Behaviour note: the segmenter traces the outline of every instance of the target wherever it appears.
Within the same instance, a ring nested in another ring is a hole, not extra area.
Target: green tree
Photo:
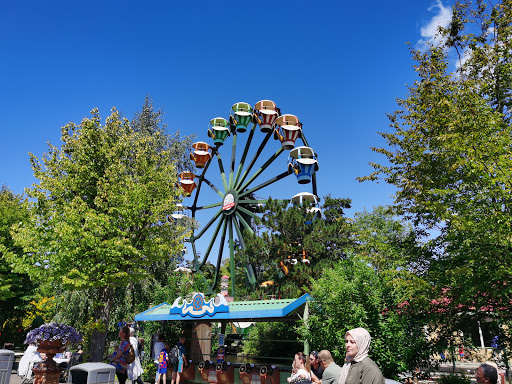
[[[26,192],[34,201],[29,222],[15,227],[13,234],[16,244],[24,248],[22,256],[6,255],[17,271],[27,273],[35,279],[48,281],[65,289],[94,292],[93,314],[94,328],[91,339],[92,360],[97,361],[102,358],[116,287],[126,287],[129,283],[142,280],[148,276],[150,268],[154,263],[162,261],[181,250],[186,230],[179,222],[172,219],[171,215],[180,196],[177,187],[176,167],[167,150],[160,147],[160,132],[150,136],[134,130],[128,120],[121,118],[115,108],[102,126],[98,110],[92,110],[92,119],[84,119],[79,126],[71,123],[62,128],[62,147],[58,148],[50,144],[48,153],[40,160],[31,154],[32,169],[39,182]]]
[[[155,108],[152,100],[147,95],[140,111],[136,113],[131,121],[131,125],[134,131],[142,134],[146,136],[154,136],[158,151],[167,151],[170,158],[174,161],[178,173],[187,170],[194,169],[195,166],[189,156],[192,141],[195,135],[185,136],[181,136],[179,131],[169,135],[167,125],[163,121],[164,112],[162,108]]]
[[[22,196],[14,194],[7,186],[2,186],[0,193],[0,305],[2,309],[0,312],[0,330],[2,330],[2,341],[14,342],[13,338],[9,340],[5,337],[15,337],[18,332],[22,327],[21,322],[25,312],[29,306],[29,302],[34,299],[37,286],[25,273],[17,273],[12,271],[11,264],[7,259],[5,255],[10,254],[14,257],[22,256],[23,252],[21,247],[16,246],[10,232],[12,226],[26,221],[29,216],[29,211],[25,200]],[[11,319],[8,324],[10,325],[7,330],[4,325],[7,319]]]
[[[488,5],[483,1],[456,3],[450,27],[439,30],[446,40],[445,46],[432,46],[425,52],[411,50],[416,63],[415,70],[419,77],[408,89],[408,97],[398,100],[399,109],[389,116],[393,132],[381,134],[388,144],[389,148],[373,148],[386,156],[388,164],[373,164],[376,172],[360,180],[381,179],[397,187],[395,202],[396,212],[412,219],[415,224],[434,230],[435,237],[431,242],[432,255],[426,254],[421,262],[428,267],[428,280],[433,287],[431,294],[434,304],[441,300],[450,305],[452,313],[489,310],[504,318],[510,318],[510,305],[504,305],[503,298],[510,297],[512,291],[509,283],[512,277],[512,137],[511,116],[512,70],[512,1],[503,0],[494,5]],[[460,58],[456,72],[449,72],[451,49],[456,49]]]
[[[428,341],[425,337],[423,324],[417,321],[411,321],[411,318],[395,309],[399,296],[382,274],[357,255],[349,254],[344,260],[340,260],[324,271],[323,275],[313,281],[311,293],[314,299],[310,306],[310,315],[307,323],[303,323],[299,330],[301,335],[308,340],[313,349],[330,349],[336,362],[343,362],[345,357],[344,339],[346,332],[352,328],[363,327],[369,331],[372,337],[370,357],[375,360],[382,370],[385,377],[397,377],[398,373],[413,369],[421,363],[428,362],[430,357]]]
[[[315,219],[317,214],[307,202],[303,205],[288,206],[287,202],[271,201],[265,206],[259,226],[260,234],[246,235],[245,250],[239,250],[237,281],[237,291],[241,297],[260,298],[270,295],[282,298],[295,298],[309,291],[312,280],[320,276],[323,270],[333,263],[345,257],[346,250],[353,246],[352,234],[348,221],[344,216],[344,210],[350,207],[350,200],[326,196],[321,208],[322,216]],[[243,268],[246,263],[254,266],[257,279],[256,287],[248,289],[245,285]],[[261,287],[262,283],[271,281],[266,287]]]

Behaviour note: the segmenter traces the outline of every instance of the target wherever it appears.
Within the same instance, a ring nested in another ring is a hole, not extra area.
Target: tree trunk
[[[113,302],[114,289],[110,287],[103,287],[98,290],[99,299],[94,309],[94,321],[99,327],[101,331],[97,328],[95,328],[92,334],[90,348],[92,362],[102,362],[105,351],[106,341],[110,318],[109,317]]]

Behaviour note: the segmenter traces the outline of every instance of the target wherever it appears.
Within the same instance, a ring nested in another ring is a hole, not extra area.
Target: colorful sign
[[[217,351],[217,363],[220,363],[224,362],[225,352],[225,348],[223,347],[219,347]]]
[[[224,297],[220,294],[206,302],[203,293],[198,292],[194,294],[190,302],[184,299],[180,305],[181,296],[177,298],[172,305],[169,313],[172,314],[174,313],[179,314],[183,317],[189,316],[195,318],[199,318],[205,315],[212,316],[217,313],[225,312],[229,312],[229,307],[227,302]]]

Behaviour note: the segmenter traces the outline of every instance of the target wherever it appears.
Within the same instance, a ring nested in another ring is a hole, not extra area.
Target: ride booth
[[[306,294],[297,299],[292,299],[228,302],[223,294],[219,294],[207,301],[203,293],[195,293],[190,300],[177,298],[172,305],[163,303],[135,316],[136,322],[157,321],[188,321],[186,336],[187,357],[190,361],[182,376],[182,382],[191,383],[248,384],[273,384],[286,383],[291,373],[291,365],[295,353],[302,350],[309,355],[309,347],[307,343],[297,346],[297,351],[290,347],[290,355],[271,358],[267,357],[241,356],[240,352],[243,341],[243,335],[226,333],[231,331],[235,328],[234,324],[251,324],[257,322],[291,322],[308,318],[308,308],[311,296]],[[216,351],[212,351],[212,336],[214,336],[219,346]],[[212,328],[220,329],[220,333],[212,335]]]

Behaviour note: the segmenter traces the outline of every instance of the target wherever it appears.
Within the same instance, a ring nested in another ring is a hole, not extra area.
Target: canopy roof
[[[223,296],[219,295],[215,298],[205,302],[203,293],[196,293],[191,302],[184,301],[180,302],[181,298],[176,299],[172,305],[165,303],[160,304],[150,309],[135,316],[135,321],[155,321],[170,320],[193,321],[203,320],[212,321],[248,321],[252,322],[261,321],[297,321],[304,311],[305,304],[312,299],[310,295],[306,294],[297,299],[266,300],[256,301],[243,301],[227,303]]]

